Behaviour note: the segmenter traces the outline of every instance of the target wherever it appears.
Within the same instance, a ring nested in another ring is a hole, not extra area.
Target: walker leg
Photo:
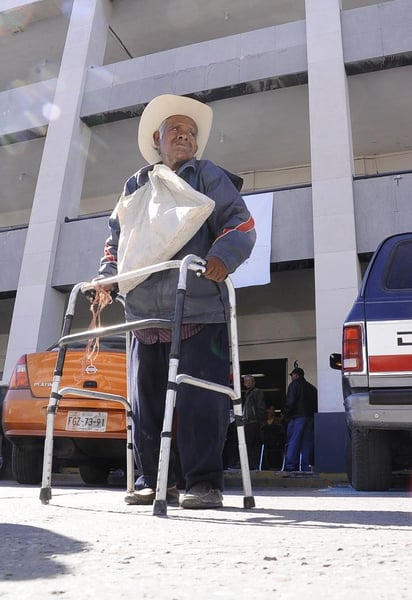
[[[47,415],[46,430],[43,461],[42,481],[42,485],[39,498],[40,498],[42,504],[48,504],[52,496],[51,489],[52,468],[53,454],[53,439],[55,415],[57,411],[59,398],[58,394],[52,392],[47,410]]]
[[[243,505],[244,509],[250,509],[255,508],[255,500],[253,495],[251,496],[244,496],[243,501]]]
[[[225,280],[229,296],[230,312],[229,327],[231,342],[231,352],[233,375],[233,389],[237,399],[232,399],[238,436],[239,448],[239,453],[241,469],[244,494],[244,508],[255,508],[255,501],[252,492],[249,466],[242,413],[241,394],[239,358],[236,311],[236,303],[234,286],[229,277]]]
[[[178,364],[178,359],[174,358],[170,358],[169,365],[169,381],[166,396],[164,418],[159,457],[156,491],[156,495],[153,507],[153,515],[158,516],[167,516],[167,502],[166,498],[167,492],[167,486],[172,436],[173,417],[176,395],[176,380]]]
[[[244,496],[244,508],[255,508],[255,501],[252,492],[251,482],[248,458],[244,427],[241,404],[241,399],[232,400],[237,430],[241,471]]]
[[[259,470],[262,470],[263,458],[264,457],[265,445],[263,444],[262,443],[261,448],[259,464]]]
[[[237,428],[239,444],[239,451],[241,470],[243,487],[244,495],[244,508],[250,509],[255,507],[255,501],[252,493],[251,482],[247,450],[245,439],[244,428],[243,423],[237,425]]]
[[[126,412],[126,434],[127,438],[126,447],[126,489],[127,493],[133,493],[135,489],[134,464],[133,444],[132,439],[132,411],[128,409]]]
[[[167,516],[167,486],[172,435],[173,417],[177,391],[177,375],[180,357],[181,333],[186,287],[187,268],[192,256],[188,255],[182,262],[179,272],[178,286],[177,286],[175,306],[175,318],[173,327],[169,358],[168,381],[165,403],[165,409],[159,457],[157,483],[155,500],[153,506],[153,515],[160,516]]]
[[[42,485],[39,496],[42,504],[48,504],[52,496],[51,491],[52,466],[53,458],[53,440],[55,415],[57,413],[59,401],[61,396],[58,392],[67,350],[67,346],[60,346],[57,356],[55,369],[53,375],[53,379],[47,412],[46,427],[43,462]],[[71,329],[74,309],[78,293],[82,284],[78,283],[74,287],[71,292],[63,324],[62,333],[62,337],[69,334]]]
[[[129,375],[130,367],[129,362],[130,358],[131,332],[127,332],[126,337],[126,378],[127,398],[129,405],[125,412],[126,428],[126,493],[133,493],[135,489],[134,457],[133,449],[132,428],[132,411],[130,407],[130,373]]]

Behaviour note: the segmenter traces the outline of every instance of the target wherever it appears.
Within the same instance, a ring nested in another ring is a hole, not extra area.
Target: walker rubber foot
[[[243,500],[243,507],[246,509],[250,509],[255,507],[255,500],[253,496],[245,496]]]
[[[167,516],[167,501],[165,500],[155,500],[153,506],[153,513],[151,513],[155,516]]]
[[[44,487],[46,488],[41,488],[39,497],[41,501],[42,504],[49,504],[49,502],[52,496],[50,487]]]

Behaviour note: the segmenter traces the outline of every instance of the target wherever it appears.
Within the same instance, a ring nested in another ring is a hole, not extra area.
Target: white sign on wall
[[[250,257],[233,273],[230,277],[235,287],[245,287],[270,283],[270,265],[271,243],[272,221],[273,193],[264,193],[244,197],[244,200],[255,222],[257,237],[256,243]]]

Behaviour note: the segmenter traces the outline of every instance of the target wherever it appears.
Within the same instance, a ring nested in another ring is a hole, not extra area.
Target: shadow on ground
[[[9,581],[28,580],[47,577],[54,577],[69,573],[69,569],[59,560],[59,556],[88,551],[88,545],[72,538],[54,533],[46,529],[25,525],[4,523],[0,523],[0,580]]]

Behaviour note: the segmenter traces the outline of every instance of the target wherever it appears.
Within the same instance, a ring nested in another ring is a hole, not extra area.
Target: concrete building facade
[[[204,3],[199,0],[44,0],[38,1],[2,0],[0,16],[0,245],[3,267],[0,271],[0,372],[6,385],[18,356],[50,346],[59,336],[68,291],[74,283],[94,277],[107,233],[107,219],[127,177],[145,163],[137,150],[136,133],[143,107],[158,93],[188,94],[212,105],[215,123],[204,156],[244,177],[244,194],[268,192],[273,196],[270,284],[239,289],[238,296],[240,356],[242,361],[281,361],[283,373],[275,392],[284,397],[290,369],[296,360],[319,390],[319,413],[316,420],[316,468],[323,471],[342,470],[345,429],[339,374],[329,369],[329,353],[340,350],[342,322],[357,293],[362,271],[375,247],[388,234],[412,229],[412,122],[409,115],[412,94],[412,3],[408,0],[257,0],[253,4],[243,0]],[[87,326],[88,314],[79,314],[79,325]]]

